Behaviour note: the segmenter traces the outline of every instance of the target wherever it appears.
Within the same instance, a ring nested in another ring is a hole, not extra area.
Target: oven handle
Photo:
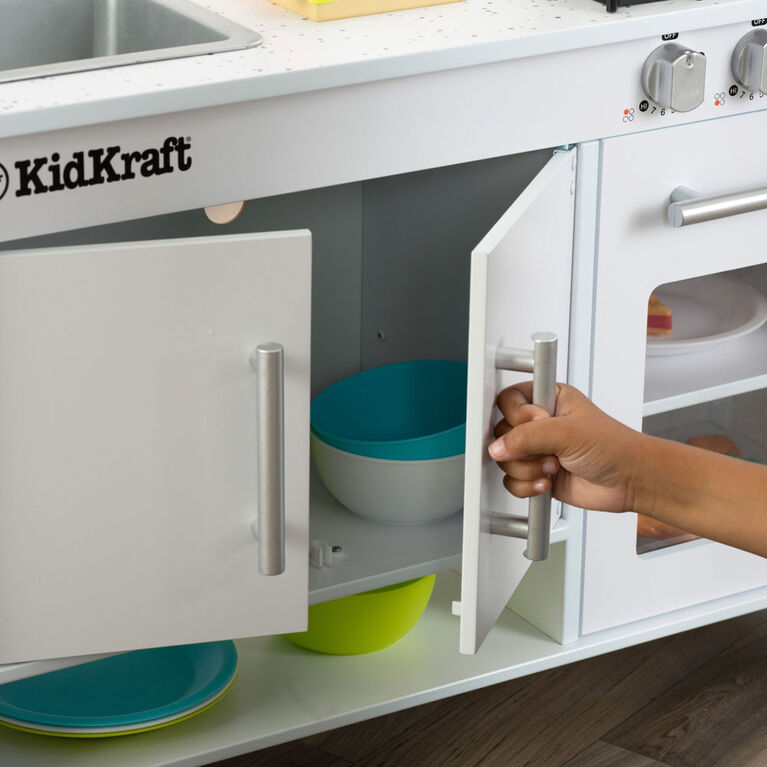
[[[732,193],[704,196],[684,186],[679,186],[672,191],[671,202],[668,208],[668,219],[672,226],[679,227],[759,210],[767,209],[767,187],[760,187]]]

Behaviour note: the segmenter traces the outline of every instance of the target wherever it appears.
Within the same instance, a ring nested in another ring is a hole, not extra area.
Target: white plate
[[[672,310],[672,332],[666,336],[647,336],[647,354],[651,356],[668,355],[697,351],[756,330],[767,320],[767,297],[747,283],[726,274],[718,274],[659,286],[653,293]]]

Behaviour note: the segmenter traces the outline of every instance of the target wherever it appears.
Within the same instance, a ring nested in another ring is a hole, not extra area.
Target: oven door
[[[732,440],[745,457],[767,460],[767,400],[758,391],[767,387],[767,325],[759,325],[759,295],[767,291],[765,232],[767,228],[767,113],[760,112],[604,141],[593,352],[593,402],[629,426],[681,441],[714,433]],[[586,525],[582,631],[589,633],[767,585],[767,560],[713,542],[685,539],[684,534],[650,529],[633,514],[588,513]],[[649,293],[654,292],[672,309],[672,333],[664,338],[646,336]]]

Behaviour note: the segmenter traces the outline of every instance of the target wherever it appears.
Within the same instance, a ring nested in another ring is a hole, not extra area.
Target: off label
[[[8,174],[4,166],[0,163],[0,199],[2,199],[7,191],[9,182]]]

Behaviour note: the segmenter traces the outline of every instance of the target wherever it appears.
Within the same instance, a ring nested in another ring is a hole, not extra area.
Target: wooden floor
[[[462,695],[218,763],[214,767],[471,767],[761,767],[767,767],[767,610]]]

